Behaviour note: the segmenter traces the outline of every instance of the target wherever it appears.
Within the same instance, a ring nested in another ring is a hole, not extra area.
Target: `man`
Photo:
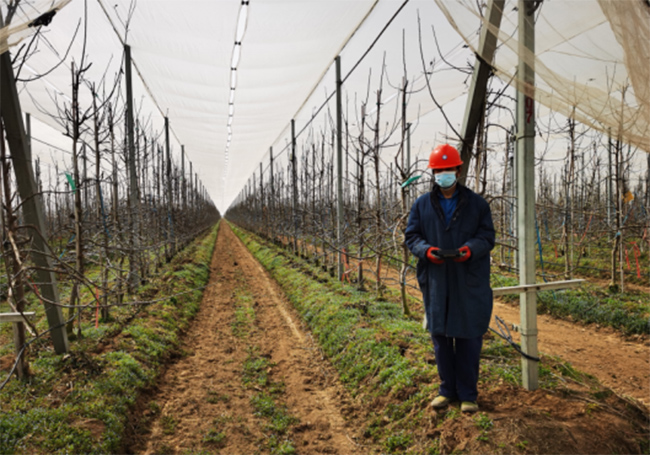
[[[458,151],[447,143],[436,147],[431,154],[428,167],[432,169],[435,182],[432,191],[418,198],[412,207],[405,235],[406,244],[412,253],[419,258],[417,266],[417,280],[423,295],[427,325],[433,341],[437,367],[441,382],[437,397],[432,400],[431,407],[443,408],[453,401],[461,400],[461,412],[478,412],[477,388],[482,337],[488,330],[492,309],[492,291],[490,287],[490,252],[495,242],[495,234],[489,205],[482,197],[457,182],[462,163]]]

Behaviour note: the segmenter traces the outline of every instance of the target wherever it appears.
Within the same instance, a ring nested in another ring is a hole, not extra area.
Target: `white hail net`
[[[164,114],[171,118],[173,155],[178,162],[180,144],[184,144],[189,158],[220,210],[226,210],[262,160],[267,167],[269,147],[286,150],[289,121],[295,117],[297,130],[306,129],[299,141],[325,128],[328,117],[310,123],[311,113],[333,89],[333,57],[340,52],[345,75],[402,3],[391,0],[313,0],[302,2],[275,0],[251,2],[243,45],[237,54],[236,93],[234,106],[230,106],[232,78],[231,65],[241,1],[182,3],[165,0],[138,0],[127,33],[124,21],[131,4],[129,0],[74,2],[67,0],[25,0],[8,26],[0,29],[0,51],[11,48],[14,55],[37,28],[28,25],[48,11],[57,10],[51,26],[43,28],[36,52],[22,70],[24,77],[47,75],[19,86],[24,111],[61,131],[61,126],[50,116],[56,113],[55,99],[69,98],[70,60],[81,60],[83,30],[74,33],[87,15],[88,23],[86,54],[93,65],[87,76],[94,82],[115,77],[120,71],[123,40],[131,44],[137,73],[134,90],[138,112],[150,134],[160,138]],[[522,55],[536,70],[535,99],[541,104],[643,150],[650,152],[650,7],[647,0],[545,0],[536,12],[536,54]],[[442,66],[431,33],[434,27],[443,47],[439,52],[460,66],[474,58],[457,44],[463,41],[476,52],[484,13],[487,4],[473,0],[411,0],[360,66],[350,76],[344,86],[349,121],[355,122],[361,100],[370,92],[369,115],[379,74],[385,70],[383,115],[396,116],[402,70],[402,38],[405,33],[404,56],[411,88],[407,117],[414,125],[413,146],[422,157],[434,143],[452,136],[427,91],[419,47],[427,61],[434,58],[432,88],[451,121],[458,126],[462,118],[468,78]],[[519,59],[516,1],[506,0],[498,38],[494,72],[506,83],[517,85],[516,70]],[[344,48],[340,49],[362,20],[363,24]],[[417,29],[421,20],[423,41],[420,45]],[[0,5],[5,16],[8,2]],[[324,112],[332,112],[332,101]]]
[[[501,25],[498,31],[483,18],[483,8],[479,8],[480,3],[473,0],[459,0],[451,1],[435,0],[452,25],[474,51],[478,51],[477,19],[498,35],[498,47],[494,63],[497,75],[505,81],[517,81],[517,64],[520,57],[535,69],[535,99],[552,110],[562,113],[646,151],[650,151],[650,3],[644,0],[606,0],[544,1],[535,14],[535,54],[519,54],[517,1],[506,1]]]

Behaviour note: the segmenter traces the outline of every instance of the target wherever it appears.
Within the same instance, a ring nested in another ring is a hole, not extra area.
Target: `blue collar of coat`
[[[458,198],[459,193],[459,189],[458,185],[456,185],[455,190],[451,198],[447,198],[443,193],[444,192],[440,191],[438,193],[438,198],[439,200],[450,199]]]
[[[430,193],[430,200],[433,207],[440,217],[441,220],[445,220],[444,214],[439,200],[439,195],[441,195],[441,190],[440,186],[434,183],[432,189]],[[456,207],[455,214],[466,203],[469,196],[470,190],[462,184],[458,183],[457,182],[458,203]]]
[[[431,201],[434,206],[440,208],[439,197],[442,193],[440,186],[434,183],[432,189],[430,193],[431,197]],[[469,189],[463,185],[457,182],[456,194],[457,192],[459,200],[459,205],[467,200],[468,196]]]

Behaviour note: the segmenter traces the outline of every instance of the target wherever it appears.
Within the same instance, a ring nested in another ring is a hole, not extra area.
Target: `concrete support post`
[[[608,157],[607,184],[607,225],[610,232],[609,236],[611,241],[614,237],[612,226],[612,207],[613,195],[612,174],[612,147],[611,128],[608,131],[608,149],[607,153]]]
[[[298,208],[297,173],[296,145],[295,126],[295,121],[293,118],[291,121],[291,177],[292,185],[293,229],[293,248],[294,254],[298,254],[298,246],[297,242],[298,238]]]
[[[274,165],[273,148],[271,147],[269,151],[270,157],[270,197],[269,201],[270,217],[270,234],[271,240],[275,241],[274,233],[275,223],[274,225],[275,215],[275,204],[274,206],[275,198],[274,175]]]
[[[125,72],[126,94],[126,118],[129,186],[129,203],[131,222],[131,231],[129,235],[131,239],[131,246],[129,254],[130,273],[129,280],[130,288],[135,290],[138,280],[137,272],[139,269],[137,266],[137,251],[139,247],[139,240],[137,235],[140,231],[139,226],[139,218],[140,214],[139,207],[139,193],[136,162],[134,115],[132,81],[132,75],[131,52],[130,46],[125,45]]]
[[[31,163],[33,158],[32,155],[32,145],[31,122],[31,117],[29,113],[25,113],[25,126],[26,130],[27,148],[26,153],[27,151],[27,160]]]
[[[534,0],[518,0],[519,16],[519,53],[517,111],[518,132],[517,137],[517,210],[518,230],[519,276],[520,285],[534,284],[536,280],[535,273],[535,174],[534,170],[535,158],[535,114],[534,91],[535,80],[534,73],[535,38],[534,15]],[[536,293],[533,289],[520,294],[521,343],[523,352],[533,357],[538,357],[537,333]],[[524,388],[535,391],[538,387],[538,362],[522,357],[522,380]]]
[[[176,252],[175,243],[174,223],[173,204],[172,179],[172,169],[170,146],[169,124],[169,120],[166,116],[164,120],[165,134],[166,169],[166,180],[167,198],[168,220],[169,235],[168,240],[170,244],[170,255],[169,259],[174,256]]]
[[[10,55],[8,51],[0,55],[0,112],[5,126],[7,141],[11,150],[12,162],[19,194],[23,204],[23,211],[25,222],[29,227],[28,232],[33,239],[31,256],[36,267],[35,271],[41,294],[44,299],[44,306],[54,348],[57,354],[63,354],[69,352],[69,344],[62,314],[61,307],[57,306],[60,302],[56,277],[46,241],[48,237],[42,197],[38,192],[31,162],[28,158],[28,144],[23,123],[22,113],[19,99]]]
[[[189,193],[188,202],[191,210],[195,209],[194,208],[194,199],[193,178],[193,165],[191,161],[189,163],[190,167],[189,174],[189,187],[188,191]]]
[[[185,150],[184,145],[181,145],[181,187],[182,207],[184,211],[187,207],[186,187],[185,170]]]
[[[485,17],[487,21],[482,27],[472,80],[468,95],[461,133],[462,141],[459,148],[461,158],[464,163],[461,170],[460,181],[464,182],[466,177],[477,129],[484,110],[487,90],[487,83],[491,73],[491,64],[495,52],[497,41],[496,32],[500,26],[505,0],[489,0]]]
[[[266,231],[266,219],[265,214],[266,210],[265,201],[264,187],[263,180],[263,166],[261,161],[260,163],[260,209],[261,231],[262,232],[268,235]]]
[[[336,139],[336,154],[337,176],[337,247],[338,251],[337,276],[340,281],[343,277],[344,267],[342,250],[344,246],[343,243],[343,222],[344,216],[343,193],[343,180],[342,143],[342,133],[343,129],[342,122],[342,92],[341,69],[341,60],[339,55],[335,58],[336,74],[336,120],[337,124]]]

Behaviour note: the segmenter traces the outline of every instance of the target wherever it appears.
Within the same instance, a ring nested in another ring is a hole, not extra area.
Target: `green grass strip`
[[[160,372],[160,367],[179,346],[179,338],[199,309],[203,292],[200,288],[208,282],[210,262],[217,234],[218,225],[177,254],[158,279],[139,291],[149,299],[176,294],[176,296],[140,309],[115,309],[116,319],[109,325],[102,324],[97,330],[92,323],[84,327],[85,338],[72,344],[70,353],[62,357],[46,349],[30,353],[32,376],[26,381],[12,380],[0,393],[0,453],[73,453],[98,454],[123,452],[122,443],[130,405],[134,404],[142,389],[152,384]],[[100,353],[100,341],[114,343],[110,350]]]
[[[266,422],[263,428],[266,438],[265,444],[272,455],[288,455],[297,453],[289,434],[290,429],[300,421],[291,415],[282,399],[285,391],[285,383],[272,381],[269,376],[272,369],[275,365],[268,357],[261,354],[259,346],[249,343],[247,356],[242,366],[242,374],[241,379],[245,388],[255,391],[250,399],[254,414]],[[233,336],[243,339],[248,339],[253,332],[256,318],[254,306],[255,299],[248,287],[246,279],[241,270],[237,269],[231,279],[235,281],[234,300],[234,315],[231,327]],[[213,447],[222,447],[227,436],[217,425],[206,437]]]
[[[433,361],[432,344],[428,333],[422,328],[420,316],[407,317],[402,314],[398,292],[387,289],[380,301],[373,292],[361,292],[332,278],[322,269],[275,246],[265,242],[256,236],[232,226],[234,231],[278,283],[308,326],[322,349],[339,373],[339,377],[350,393],[369,409],[368,423],[363,431],[366,437],[381,445],[386,453],[408,451],[416,445],[429,447],[435,453],[437,445],[421,432],[427,424],[427,407],[438,386],[437,371]],[[479,386],[484,391],[503,381],[519,386],[521,379],[521,363],[519,354],[498,337],[488,334],[484,339]],[[558,358],[544,355],[540,368],[539,387],[549,390],[563,387],[563,377],[570,377],[591,386],[594,392],[604,390],[592,377],[579,372]],[[486,438],[491,429],[491,423],[479,414],[480,437]],[[437,424],[458,418],[461,412],[456,408],[450,408]]]
[[[589,283],[584,283],[580,288],[575,289],[538,292],[538,312],[548,314],[562,319],[602,325],[611,327],[626,335],[650,335],[650,295],[646,292],[633,291],[621,292],[611,292]],[[516,278],[492,274],[492,287],[516,286],[519,282]],[[500,298],[507,302],[514,302],[518,300],[518,295],[508,295]]]
[[[394,433],[386,427],[386,420],[397,422],[405,430],[418,425],[417,415],[426,405],[435,388],[436,378],[436,368],[425,361],[431,357],[431,342],[428,335],[422,328],[419,320],[404,317],[398,302],[377,300],[372,293],[361,292],[330,279],[328,274],[295,257],[286,257],[279,250],[261,244],[252,236],[233,227],[235,232],[259,261],[265,266],[279,283],[337,369],[341,379],[351,393],[369,404],[382,397],[389,396],[396,400],[379,411],[366,430],[367,435],[378,441],[382,439],[385,449],[390,452],[406,449],[412,438],[405,433]],[[408,414],[414,419],[404,419]]]

